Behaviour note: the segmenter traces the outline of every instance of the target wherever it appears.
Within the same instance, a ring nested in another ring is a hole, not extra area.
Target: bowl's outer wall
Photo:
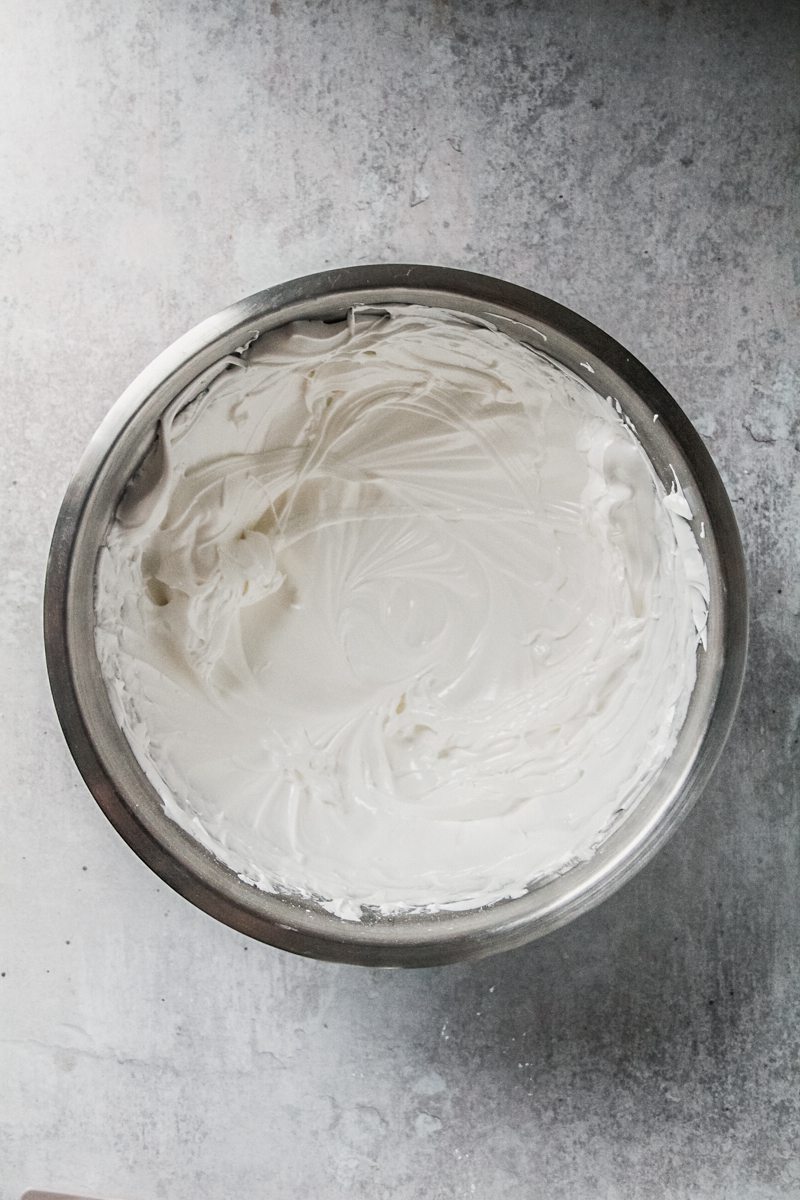
[[[162,879],[198,907],[243,933],[295,953],[335,961],[388,966],[424,966],[474,958],[519,945],[560,926],[601,901],[644,865],[674,830],[706,783],[727,737],[741,692],[747,649],[747,606],[744,558],[733,511],[713,461],[689,420],[655,378],[617,342],[576,314],[533,292],[481,275],[432,266],[384,265],[329,271],[289,282],[249,297],[199,325],[162,353],[126,390],[94,435],[67,490],[54,532],[47,571],[44,612],[48,672],[61,725],[78,768],[102,810],[131,847]],[[145,778],[111,712],[94,647],[94,572],[96,556],[125,484],[151,444],[159,415],[174,396],[203,370],[259,333],[298,318],[341,318],[351,305],[411,302],[447,308],[488,318],[504,331],[561,361],[600,392],[619,401],[667,488],[676,472],[692,509],[711,583],[707,650],[698,655],[698,679],[676,749],[645,796],[622,818],[591,859],[523,896],[485,909],[363,922],[344,922],[317,906],[260,891],[242,882],[165,815],[158,795]]]

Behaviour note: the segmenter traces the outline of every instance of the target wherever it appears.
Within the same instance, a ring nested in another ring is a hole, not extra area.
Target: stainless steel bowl
[[[474,958],[517,946],[557,928],[600,902],[641,868],[674,830],[706,782],[727,738],[739,697],[746,659],[747,619],[745,565],[734,515],[716,468],[689,420],[657,380],[617,342],[582,318],[541,295],[486,276],[430,266],[384,265],[329,271],[285,283],[249,297],[200,324],[161,354],[125,391],[94,435],[67,490],[55,529],[48,564],[44,607],[46,654],[51,685],[61,724],[75,761],[98,804],[134,851],[166,882],[195,905],[244,934],[306,956],[368,965],[423,966]],[[692,508],[696,534],[704,522],[702,546],[712,584],[707,649],[698,655],[698,676],[687,717],[672,755],[645,795],[614,827],[592,858],[518,898],[473,911],[346,922],[309,903],[265,893],[243,882],[168,818],[112,714],[94,648],[93,590],[96,557],[124,486],[152,442],[157,419],[174,396],[206,368],[259,333],[299,318],[342,318],[351,304],[422,303],[488,317],[503,331],[546,352],[589,381],[602,394],[618,398],[667,489],[675,469]]]

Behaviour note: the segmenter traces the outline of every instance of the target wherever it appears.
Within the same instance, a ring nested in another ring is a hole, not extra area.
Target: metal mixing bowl
[[[743,680],[747,638],[746,578],[740,539],[731,506],[713,462],[687,417],[656,379],[620,345],[592,324],[545,297],[490,277],[430,266],[385,265],[329,271],[282,284],[242,300],[193,329],[160,355],[121,396],[91,440],[65,496],[54,533],[48,565],[44,609],[48,671],[59,718],[74,759],[100,807],[129,845],[159,876],[198,907],[245,934],[290,951],[318,958],[373,965],[422,966],[473,958],[513,947],[555,929],[601,901],[641,868],[670,835],[706,783],[730,729]],[[643,797],[615,825],[593,857],[517,898],[472,911],[346,922],[307,902],[269,894],[243,882],[168,818],[112,714],[94,648],[93,590],[96,557],[125,485],[151,443],[159,416],[175,395],[206,368],[259,333],[299,318],[341,318],[353,304],[421,303],[487,317],[501,330],[542,350],[587,380],[604,396],[614,396],[632,422],[661,479],[669,490],[673,466],[691,507],[696,536],[704,523],[705,538],[700,541],[711,583],[707,651],[698,653],[698,676],[688,713],[673,753]]]

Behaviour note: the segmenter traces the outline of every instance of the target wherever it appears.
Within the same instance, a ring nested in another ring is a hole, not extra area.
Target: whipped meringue
[[[342,323],[298,322],[268,333],[208,371],[164,413],[155,445],[127,488],[97,561],[96,647],[115,716],[170,816],[243,879],[262,889],[307,897],[348,920],[379,913],[478,907],[511,896],[591,855],[617,816],[641,798],[674,747],[692,692],[708,604],[708,578],[682,491],[666,492],[630,425],[607,399],[544,353],[461,315],[413,305],[353,312]]]

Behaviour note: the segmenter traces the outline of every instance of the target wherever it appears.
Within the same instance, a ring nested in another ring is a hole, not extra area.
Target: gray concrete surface
[[[2,0],[0,89],[3,434],[0,598],[2,819],[0,869],[0,1200],[37,1186],[141,1200],[509,1198],[767,1200],[800,1196],[800,832],[798,828],[800,539],[797,147],[800,7],[787,3],[461,3],[352,0],[194,3],[175,0]],[[740,516],[752,581],[752,655],[743,706],[729,749],[701,803],[667,848],[623,892],[571,927],[525,950],[476,965],[411,973],[378,973],[296,960],[236,936],[173,895],[122,844],[91,800],[70,761],[51,709],[40,644],[40,592],[49,535],[66,481],[96,423],[129,380],[163,346],[206,314],[251,291],[312,268],[378,259],[432,261],[488,271],[540,289],[599,323],[639,355],[677,396],[708,441]]]

